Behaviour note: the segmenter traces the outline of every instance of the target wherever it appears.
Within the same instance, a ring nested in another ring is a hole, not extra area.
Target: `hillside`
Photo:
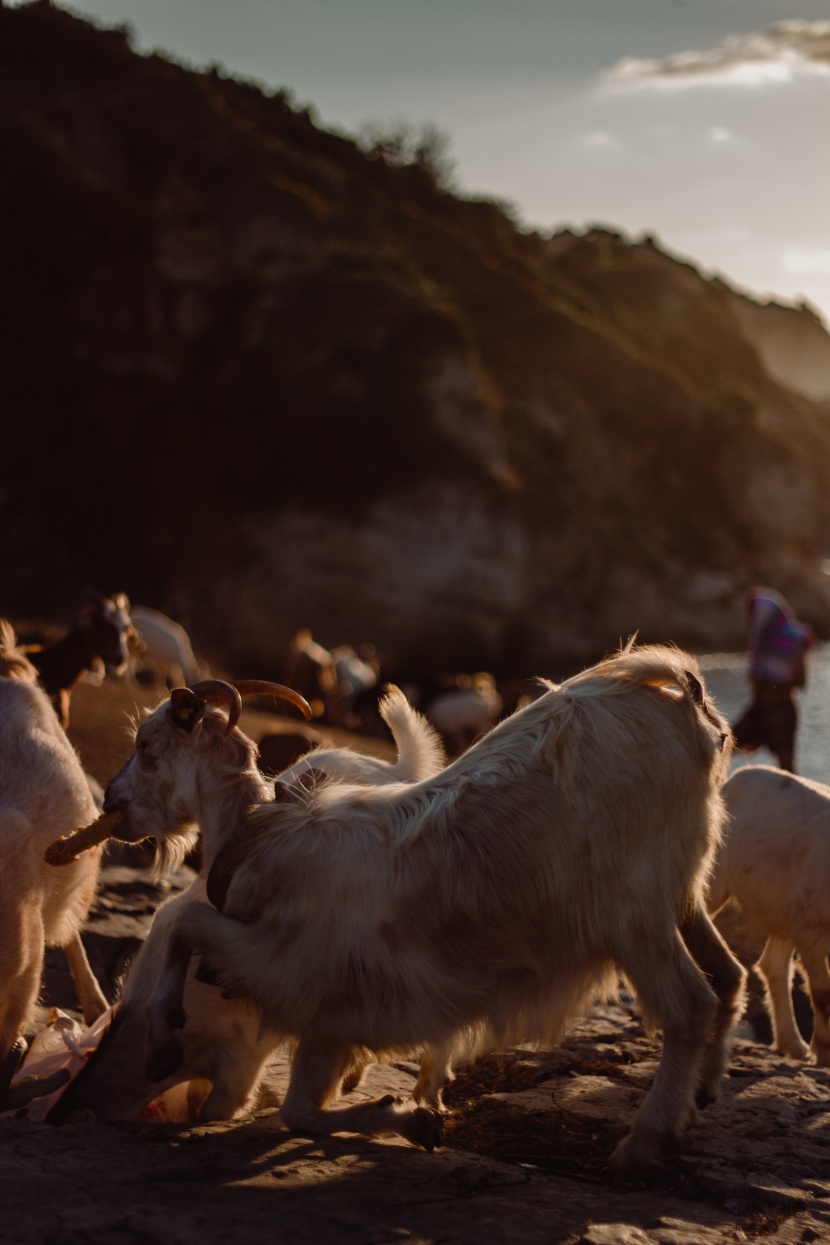
[[[830,546],[830,338],[809,310],[761,306],[646,241],[632,242],[608,230],[542,235],[520,231],[498,205],[448,194],[421,163],[402,167],[321,129],[285,95],[133,52],[126,32],[100,29],[42,2],[0,11],[0,219],[6,451],[0,458],[0,612],[56,614],[88,583],[160,606],[187,622],[200,648],[263,675],[275,670],[289,635],[305,623],[326,643],[374,641],[393,670],[415,663],[555,673],[557,663],[590,658],[630,632],[709,648],[743,643],[742,591],[751,582],[771,582],[825,635],[830,633],[830,580],[819,567]]]

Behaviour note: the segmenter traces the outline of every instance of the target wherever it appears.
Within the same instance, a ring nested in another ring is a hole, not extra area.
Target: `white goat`
[[[392,733],[399,759],[393,763],[343,748],[332,748],[322,745],[308,752],[278,776],[278,781],[288,784],[296,783],[310,772],[320,772],[340,782],[370,785],[410,782],[432,776],[444,766],[446,758],[440,738],[421,714],[414,709],[402,691],[393,685],[387,685],[384,695],[378,704],[378,711]]]
[[[113,1015],[97,1049],[49,1114],[50,1123],[64,1122],[75,1110],[90,1109],[102,1120],[134,1119],[158,1096],[181,1082],[189,1082],[187,1096],[189,1119],[228,1120],[244,1109],[280,1039],[262,1025],[260,1009],[242,999],[223,999],[217,988],[195,979],[196,957],[189,968],[185,990],[188,1022],[181,1036],[183,1052],[182,1065],[160,1083],[149,1080],[145,1070],[146,1025],[145,1007],[165,964],[171,930],[183,904],[205,897],[205,881],[197,877],[187,891],[164,902],[156,913],[146,939],[127,971]]]
[[[128,834],[177,839],[187,818],[213,822],[225,830],[235,816],[237,831],[208,879],[208,895],[227,915],[199,902],[180,907],[166,972],[148,1006],[150,1075],[162,1079],[183,1057],[174,1031],[185,1025],[181,992],[192,948],[203,955],[225,990],[247,996],[262,1009],[265,1023],[297,1044],[282,1116],[289,1127],[318,1134],[346,1129],[374,1135],[396,1132],[429,1150],[441,1140],[439,1112],[386,1098],[354,1107],[327,1108],[356,1057],[383,1058],[432,1046],[443,1052],[463,1033],[476,1035],[479,1049],[508,1041],[555,1040],[569,1018],[599,992],[612,992],[621,971],[636,989],[645,1021],[664,1030],[664,1053],[653,1086],[613,1160],[617,1174],[628,1176],[649,1168],[694,1114],[694,1103],[716,1098],[727,1057],[726,1037],[741,1001],[744,973],[707,917],[702,893],[720,831],[722,783],[731,739],[726,723],[706,703],[692,657],[660,647],[627,650],[547,693],[503,722],[439,775],[411,785],[364,787],[325,784],[266,806],[245,807],[243,747],[205,698],[180,688],[166,713],[156,714],[138,732],[135,754],[107,788],[107,807],[122,811]]]
[[[17,645],[11,625],[0,619],[0,885],[0,1060],[5,1058],[32,1023],[41,981],[45,946],[64,947],[85,1019],[89,1024],[109,1006],[91,970],[79,935],[97,884],[100,848],[60,869],[43,862],[44,851],[55,839],[94,819],[97,812],[81,764],[58,721],[48,695],[35,682],[37,672]]]
[[[186,892],[165,902],[156,913],[145,943],[128,969],[111,1025],[93,1056],[50,1114],[53,1123],[66,1119],[72,1111],[87,1108],[104,1120],[135,1118],[158,1094],[183,1081],[189,1081],[188,1103],[192,1119],[215,1120],[231,1118],[246,1106],[272,1053],[281,1044],[282,1036],[263,1026],[260,1010],[242,998],[224,999],[217,988],[195,978],[196,958],[189,965],[184,997],[188,1021],[181,1035],[182,1065],[158,1083],[147,1078],[144,1059],[146,1038],[145,1007],[163,970],[172,928],[182,906],[192,900],[205,898],[205,880],[199,877]],[[392,733],[399,755],[395,764],[345,749],[321,747],[278,776],[277,782],[288,785],[311,775],[367,784],[413,781],[438,771],[445,760],[438,737],[397,688],[389,687],[378,708]],[[356,1059],[350,1086],[357,1085],[362,1068]],[[258,794],[266,801],[274,798],[270,782]]]
[[[139,634],[143,656],[151,661],[163,678],[167,678],[171,686],[189,685],[207,674],[206,668],[202,668],[196,658],[187,631],[178,623],[160,611],[147,606],[136,605],[131,608],[132,621]]]
[[[503,700],[496,687],[495,681],[489,673],[479,673],[432,698],[423,708],[427,720],[443,735],[452,756],[460,755],[474,740],[488,731],[495,725],[503,708]]]
[[[766,987],[774,1044],[780,1053],[802,1061],[812,1052],[817,1064],[830,1066],[830,979],[827,958],[830,947],[830,787],[772,767],[754,766],[738,769],[725,785],[723,793],[730,816],[710,884],[708,907],[713,915],[731,899],[740,907],[748,922],[768,936],[756,968]],[[793,1014],[792,995],[793,953],[797,951],[808,984],[814,1017],[814,1031],[810,1048],[802,1040]]]

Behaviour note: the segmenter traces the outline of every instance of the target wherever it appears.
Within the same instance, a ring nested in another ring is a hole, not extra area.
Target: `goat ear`
[[[690,671],[685,671],[688,689],[694,703],[699,706],[705,705],[705,699],[703,686],[695,674]]]
[[[306,800],[306,793],[300,781],[295,785],[286,783],[276,779],[274,783],[275,798],[274,803],[295,804],[305,804]]]
[[[190,734],[201,720],[204,714],[207,702],[187,688],[176,688],[171,691],[170,700],[170,706],[166,712],[167,719],[178,729]]]

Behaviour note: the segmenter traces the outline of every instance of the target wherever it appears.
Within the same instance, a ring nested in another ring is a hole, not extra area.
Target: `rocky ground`
[[[758,984],[753,983],[747,1023],[738,1040],[721,1102],[707,1110],[657,1178],[646,1185],[614,1186],[605,1163],[648,1088],[659,1056],[659,1043],[643,1033],[630,1000],[594,1009],[554,1051],[509,1050],[486,1058],[461,1073],[449,1092],[444,1147],[430,1156],[394,1139],[372,1141],[349,1135],[320,1139],[289,1133],[280,1124],[277,1107],[287,1071],[284,1059],[273,1062],[254,1111],[243,1119],[212,1125],[102,1124],[91,1119],[75,1120],[59,1128],[22,1119],[0,1119],[1,1240],[12,1245],[64,1245],[194,1241],[213,1245],[270,1240],[308,1245],[334,1239],[366,1245],[398,1242],[547,1245],[705,1245],[760,1239],[783,1243],[830,1241],[830,1071],[783,1060],[753,1035],[765,1033]],[[158,901],[187,882],[186,872],[155,884],[134,850],[109,859],[86,937],[91,959],[108,993],[144,935]],[[107,686],[76,692],[71,733],[92,775],[105,782],[130,749],[122,724],[125,704],[139,698],[137,691]],[[373,1069],[358,1094],[405,1093],[414,1076],[411,1064]],[[72,1009],[75,1003],[61,952],[49,954],[43,1002]],[[751,963],[759,942],[734,914],[719,923],[745,963]],[[263,711],[246,714],[242,724],[254,735],[295,725]]]

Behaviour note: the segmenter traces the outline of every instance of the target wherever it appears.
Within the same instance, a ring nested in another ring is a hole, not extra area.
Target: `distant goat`
[[[549,691],[497,727],[439,775],[411,784],[363,787],[321,782],[306,793],[287,786],[274,804],[251,806],[245,792],[252,757],[232,729],[237,709],[227,719],[202,696],[181,689],[138,731],[135,754],[107,788],[106,806],[122,812],[127,835],[181,843],[187,819],[237,830],[208,876],[208,896],[225,914],[193,901],[179,908],[165,972],[150,1002],[149,1072],[161,1081],[183,1058],[175,1030],[185,1024],[181,992],[192,948],[203,955],[223,988],[252,999],[273,1031],[297,1043],[283,1113],[287,1126],[322,1134],[344,1129],[372,1134],[396,1132],[429,1150],[441,1140],[440,1115],[431,1109],[384,1099],[354,1107],[328,1107],[358,1056],[378,1059],[463,1041],[480,1049],[507,1041],[556,1040],[566,1022],[597,993],[613,992],[621,971],[635,988],[645,1022],[663,1029],[664,1052],[653,1086],[613,1161],[621,1176],[643,1171],[690,1121],[695,1103],[716,1099],[727,1056],[726,1036],[741,1002],[743,972],[704,912],[703,889],[720,831],[720,788],[729,754],[729,728],[704,697],[693,659],[673,649],[629,649]]]
[[[311,631],[303,627],[295,635],[290,643],[283,673],[284,681],[306,699],[311,707],[313,716],[324,721],[336,721],[338,702],[338,677],[334,659],[329,651],[313,639]]]
[[[349,728],[358,729],[362,726],[360,712],[362,705],[372,698],[376,704],[379,678],[379,666],[373,647],[369,645],[363,645],[357,650],[347,644],[334,648],[331,652],[337,680],[337,718],[340,723]]]
[[[19,1038],[30,1028],[41,983],[45,946],[64,947],[85,1019],[91,1024],[108,1006],[92,973],[79,935],[97,883],[100,848],[62,869],[45,864],[43,852],[57,838],[92,820],[97,815],[86,777],[44,691],[36,685],[36,669],[17,646],[13,630],[5,620],[0,620],[0,1060],[5,1059]]]
[[[59,640],[48,646],[26,646],[23,651],[37,671],[38,680],[52,700],[61,725],[65,730],[69,723],[69,707],[71,692],[85,672],[96,671],[103,667],[108,673],[121,674],[127,667],[130,643],[136,638],[129,610],[129,600],[123,593],[111,598],[98,596],[93,604],[81,611],[71,629]]]
[[[206,1120],[230,1119],[248,1104],[266,1063],[283,1039],[262,1023],[261,1011],[244,999],[223,999],[218,989],[195,978],[196,958],[189,965],[184,997],[188,1020],[181,1036],[183,1055],[182,1065],[159,1083],[149,1080],[145,1070],[146,1019],[145,1007],[164,967],[172,929],[179,911],[188,901],[205,898],[205,880],[199,877],[187,892],[167,901],[156,913],[146,941],[129,967],[111,1024],[96,1052],[53,1110],[49,1119],[58,1123],[77,1109],[90,1109],[105,1120],[135,1118],[158,1094],[183,1081],[190,1082],[188,1100],[191,1117]],[[398,762],[391,763],[343,749],[321,747],[279,777],[282,785],[325,773],[330,779],[374,783],[413,780],[435,772],[443,762],[442,747],[432,731],[397,689],[389,688],[380,708],[399,750]],[[245,799],[273,800],[275,791],[271,783],[258,788],[251,774],[244,783]],[[362,1068],[356,1062],[352,1078],[355,1083]]]
[[[766,986],[775,1047],[784,1055],[801,1061],[811,1054],[819,1065],[830,1066],[830,976],[827,959],[830,948],[830,787],[766,766],[749,766],[735,771],[722,791],[730,818],[710,884],[709,911],[716,914],[730,898],[740,907],[750,925],[765,933],[767,940],[756,968]],[[808,1049],[797,1028],[792,1002],[793,955],[796,951],[808,983],[814,1016],[814,1032]]]
[[[352,728],[360,725],[359,707],[367,696],[376,703],[379,667],[372,645],[363,645],[358,650],[348,645],[340,645],[330,651],[316,641],[308,628],[301,628],[292,638],[284,665],[283,677],[285,682],[300,692],[311,705],[314,717],[331,724],[337,724]]]
[[[460,676],[454,686],[440,692],[424,703],[423,710],[427,719],[441,734],[451,755],[458,756],[479,737],[491,729],[498,720],[503,708],[503,701],[490,674],[482,672],[472,676]]]
[[[141,653],[152,665],[169,686],[188,686],[207,675],[208,671],[196,659],[189,636],[185,628],[160,611],[147,606],[134,605],[131,610],[131,617],[141,643]]]

